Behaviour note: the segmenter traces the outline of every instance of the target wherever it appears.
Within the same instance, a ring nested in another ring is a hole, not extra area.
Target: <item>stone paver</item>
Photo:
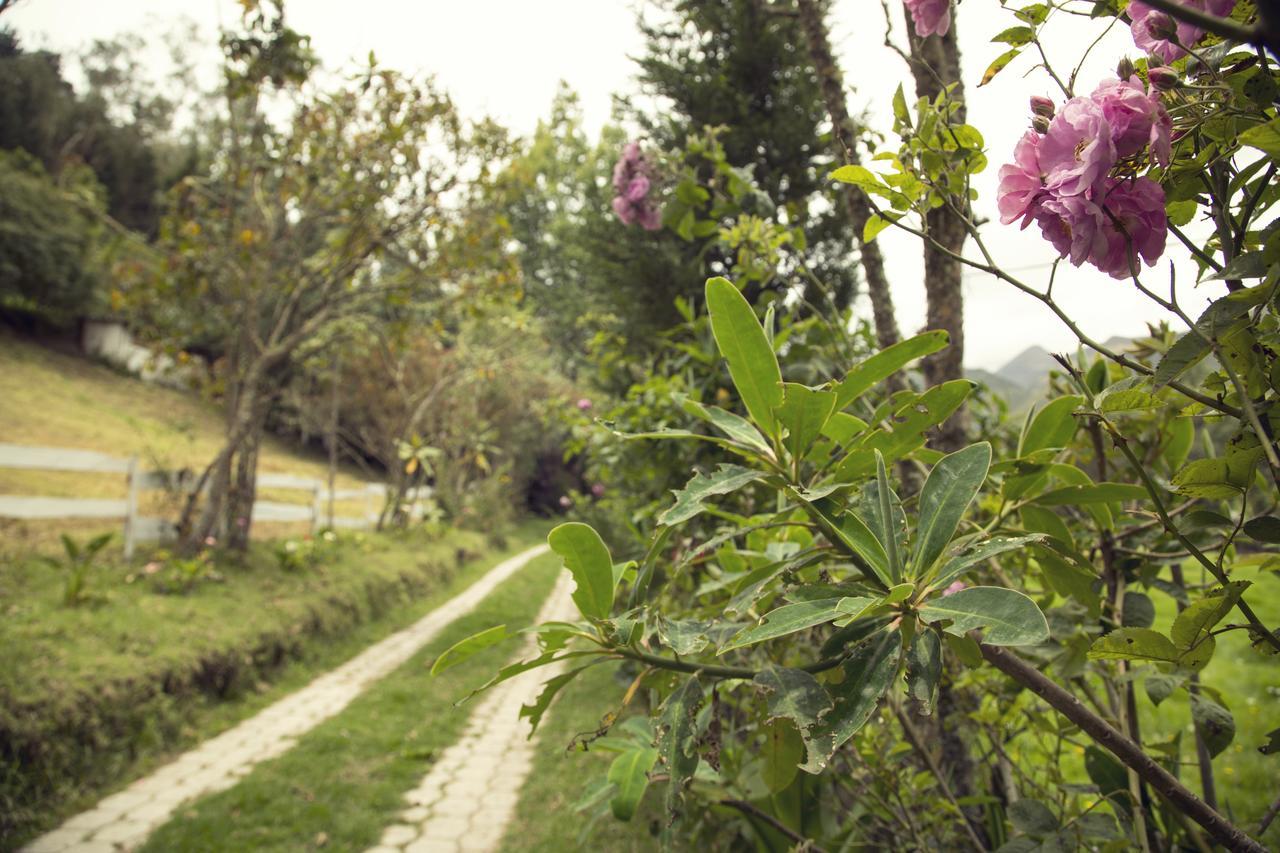
[[[406,808],[369,853],[397,850],[412,853],[487,853],[496,850],[515,811],[519,791],[532,766],[533,746],[527,739],[528,725],[519,715],[521,705],[533,703],[546,680],[560,673],[563,665],[555,664],[523,673],[482,694],[460,738],[443,752],[419,785],[405,794]],[[565,572],[538,615],[538,622],[572,619],[575,613],[571,598],[573,582]],[[537,652],[536,637],[528,637],[518,657],[526,658]],[[404,841],[403,830],[408,826],[416,826],[416,837]]]
[[[92,810],[73,817],[57,829],[33,841],[22,853],[87,853],[128,850],[140,845],[153,830],[168,821],[184,801],[230,788],[256,764],[284,753],[303,734],[343,709],[367,687],[407,661],[451,623],[472,610],[500,584],[549,548],[540,544],[500,563],[467,589],[409,627],[373,645],[354,658],[226,732],[207,741],[157,771],[99,802]],[[432,800],[438,799],[438,789],[426,788]],[[409,821],[416,833],[420,822]]]

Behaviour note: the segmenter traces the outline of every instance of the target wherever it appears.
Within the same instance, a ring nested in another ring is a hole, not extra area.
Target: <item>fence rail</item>
[[[185,486],[185,479],[175,472],[141,469],[137,456],[124,458],[87,450],[0,444],[0,468],[88,473],[124,474],[128,496],[123,499],[74,498],[16,495],[0,495],[0,517],[27,520],[67,519],[124,519],[124,550],[126,559],[131,558],[138,543],[160,541],[171,538],[176,532],[174,523],[167,519],[139,515],[139,499],[142,492]],[[378,521],[378,503],[385,499],[387,486],[370,482],[359,488],[335,489],[331,496],[325,483],[318,479],[279,473],[261,473],[256,480],[259,488],[310,492],[311,500],[306,504],[262,500],[254,502],[252,520],[267,522],[307,522],[316,531],[327,519],[322,509],[329,500],[344,501],[364,499],[366,510],[363,516],[334,516],[331,521],[334,527],[346,529],[368,529]],[[408,496],[412,501],[426,496],[430,490],[416,489]]]

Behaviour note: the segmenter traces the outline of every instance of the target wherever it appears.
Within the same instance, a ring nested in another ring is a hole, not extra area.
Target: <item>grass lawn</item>
[[[170,758],[175,751],[217,733],[418,617],[459,591],[499,560],[542,539],[545,524],[523,525],[498,554],[476,533],[452,532],[437,541],[406,534],[356,536],[329,547],[317,567],[300,571],[284,571],[265,544],[255,547],[247,566],[220,566],[225,582],[204,584],[187,595],[159,595],[143,579],[125,580],[137,570],[111,565],[95,573],[92,588],[106,599],[95,606],[67,608],[60,605],[61,581],[51,569],[27,561],[0,566],[0,645],[6,652],[0,663],[0,848],[47,828]]]
[[[492,648],[432,679],[428,668],[438,654],[464,637],[495,624],[530,625],[552,587],[561,564],[558,556],[545,554],[490,594],[473,613],[460,619],[403,666],[372,687],[337,716],[321,724],[281,757],[259,765],[233,788],[195,802],[152,836],[144,851],[208,851],[219,850],[292,851],[320,849],[359,851],[377,843],[383,830],[405,806],[401,797],[427,773],[435,756],[456,740],[473,708],[468,704],[456,707],[453,702],[494,673],[513,651],[509,644]]]

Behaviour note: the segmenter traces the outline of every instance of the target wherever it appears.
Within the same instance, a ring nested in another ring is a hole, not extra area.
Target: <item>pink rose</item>
[[[1173,124],[1158,96],[1146,92],[1137,76],[1125,81],[1118,80],[1104,81],[1094,91],[1091,98],[1099,107],[1111,130],[1117,156],[1123,158],[1136,155],[1150,145],[1152,158],[1162,165],[1168,165],[1171,151],[1170,136]]]
[[[1044,238],[1050,242],[1062,257],[1068,258],[1073,265],[1080,266],[1092,256],[1102,254],[1106,248],[1105,237],[1102,232],[1104,213],[1087,195],[1048,195],[1036,206],[1035,217]]]
[[[1164,251],[1167,234],[1167,223],[1164,192],[1157,182],[1144,177],[1131,180],[1109,180],[1103,202],[1107,214],[1103,219],[1101,233],[1105,243],[1104,250],[1093,254],[1089,259],[1097,268],[1117,279],[1127,279],[1137,271],[1139,258],[1149,267],[1154,265]]]
[[[1009,224],[1022,218],[1022,229],[1026,227],[1034,216],[1033,206],[1044,188],[1044,178],[1040,168],[1038,152],[1041,136],[1033,131],[1027,131],[1015,146],[1014,163],[1000,167],[999,176],[1000,181],[997,192],[997,203],[1002,224]]]
[[[904,0],[904,4],[911,17],[917,34],[922,37],[933,35],[945,35],[949,29],[951,21],[950,0]]]
[[[1116,151],[1111,128],[1099,104],[1090,98],[1075,97],[1065,103],[1052,121],[1038,148],[1039,166],[1045,176],[1046,186],[1053,192],[1063,195],[1077,195],[1085,193],[1102,182],[1116,161]]]

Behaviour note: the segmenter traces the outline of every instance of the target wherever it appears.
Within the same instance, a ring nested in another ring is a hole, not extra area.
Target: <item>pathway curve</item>
[[[368,853],[486,853],[496,850],[515,811],[518,794],[532,766],[534,743],[528,739],[529,725],[518,716],[521,705],[533,703],[543,682],[560,673],[564,664],[552,664],[514,677],[485,693],[470,717],[462,737],[444,751],[417,788],[405,794],[408,807],[396,823],[385,829],[380,844]],[[571,598],[573,583],[569,572],[564,572],[537,618],[537,622],[572,619],[576,613]],[[537,652],[535,635],[530,635],[522,646],[520,659]]]
[[[539,544],[499,564],[465,590],[407,628],[380,641],[338,667],[229,730],[209,740],[123,790],[100,801],[95,808],[71,818],[59,828],[35,840],[23,850],[27,853],[92,853],[128,850],[140,845],[153,830],[169,820],[183,802],[232,787],[257,764],[284,753],[305,733],[342,710],[371,684],[399,667],[455,620],[474,609],[487,595],[531,560],[549,549]]]

